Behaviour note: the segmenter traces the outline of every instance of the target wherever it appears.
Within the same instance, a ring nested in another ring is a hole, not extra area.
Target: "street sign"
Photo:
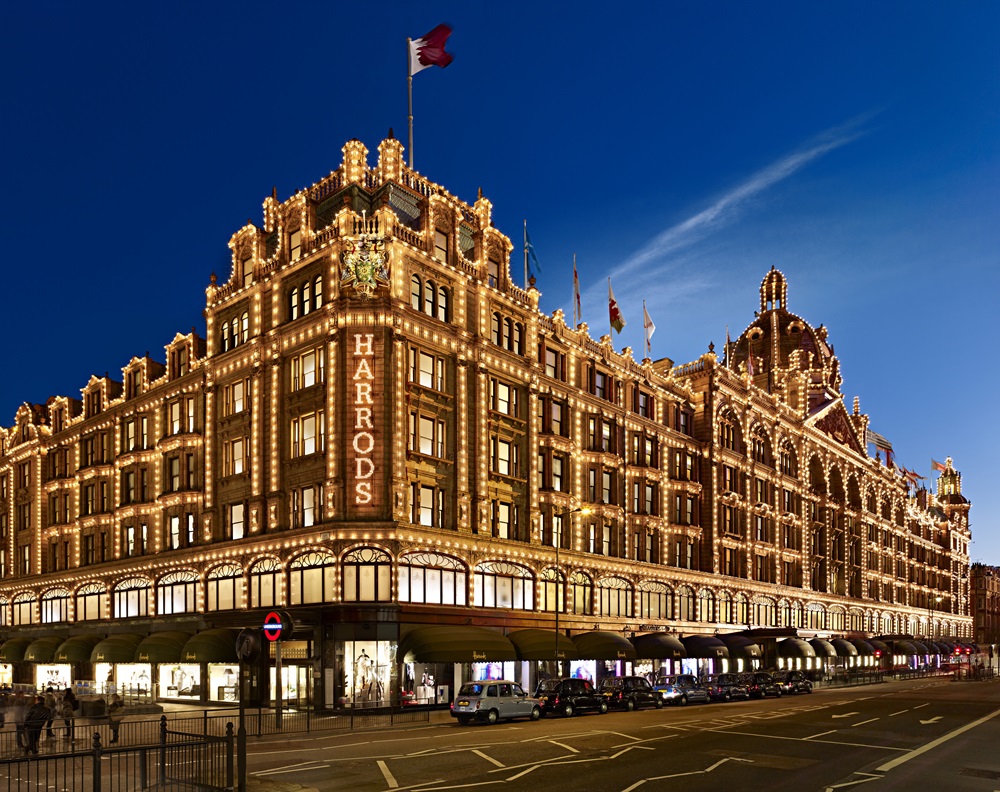
[[[272,642],[290,638],[293,632],[294,626],[290,616],[285,611],[272,611],[267,613],[264,618],[262,630],[265,637]]]

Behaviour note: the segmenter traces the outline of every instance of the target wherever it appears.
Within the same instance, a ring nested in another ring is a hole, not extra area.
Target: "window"
[[[516,444],[509,440],[492,437],[491,442],[491,472],[513,477],[519,477],[519,448]]]
[[[315,485],[292,489],[290,507],[292,528],[309,527],[323,521],[323,484]]]
[[[34,606],[35,602],[33,594],[27,593],[23,593],[15,596],[12,605],[12,620],[14,626],[29,625],[33,623],[34,619]]]
[[[612,391],[611,377],[607,373],[599,371],[593,371],[593,382],[592,393],[599,398],[609,400],[611,400],[611,389]]]
[[[411,307],[418,311],[442,321],[447,322],[450,316],[450,290],[443,285],[439,285],[429,279],[425,281],[418,275],[414,274],[411,279]]]
[[[247,396],[249,392],[249,380],[243,379],[227,385],[223,388],[224,399],[224,415],[228,416],[241,413],[246,409],[247,403]]]
[[[383,551],[375,548],[360,548],[347,553],[344,557],[342,565],[343,579],[343,601],[348,602],[387,602],[391,600],[391,557]]]
[[[289,605],[329,602],[333,602],[336,592],[335,583],[337,563],[333,555],[325,551],[314,551],[293,559],[290,564],[289,575]]]
[[[195,402],[193,397],[186,397],[172,401],[168,406],[168,434],[173,435],[195,431]]]
[[[309,314],[319,309],[323,303],[323,280],[321,275],[309,275],[303,280],[293,285],[288,297],[288,315],[290,321]]]
[[[294,418],[291,423],[291,457],[295,458],[325,452],[325,411],[319,411]]]
[[[123,544],[122,551],[124,556],[129,557],[139,556],[143,555],[147,546],[147,539],[148,527],[146,523],[142,523],[138,525],[130,524],[123,525],[122,530],[122,540]]]
[[[196,612],[196,583],[197,579],[194,573],[189,571],[178,571],[166,575],[161,579],[156,588],[157,594],[157,615],[168,615],[192,612]]]
[[[104,618],[107,604],[107,592],[103,585],[95,583],[88,583],[77,590],[75,598],[74,621],[81,621],[97,620]]]
[[[441,392],[445,392],[445,363],[444,359],[418,349],[409,348],[408,375],[409,382]]]
[[[493,313],[491,324],[491,339],[494,344],[502,348],[523,355],[524,326],[520,323],[499,313]]]
[[[500,561],[489,561],[477,565],[474,572],[474,605],[478,607],[505,608],[520,610],[534,610],[534,581],[529,570],[518,565]]]
[[[290,363],[291,373],[291,390],[296,391],[311,387],[324,381],[324,372],[325,362],[324,351],[322,346],[302,353],[292,358]]]
[[[664,584],[651,581],[639,583],[637,590],[639,605],[638,618],[649,619],[673,619],[673,600],[672,591]]]
[[[719,420],[718,435],[718,443],[723,448],[731,450],[738,450],[738,446],[737,425],[734,417],[727,413]]]
[[[210,570],[206,576],[206,610],[210,612],[225,610],[233,610],[241,607],[243,598],[243,584],[242,571],[240,567],[232,563],[221,565]]]
[[[244,503],[236,503],[226,507],[226,539],[237,540],[244,538],[246,525],[245,520],[245,514],[246,508]]]
[[[631,618],[633,604],[632,589],[628,582],[620,578],[612,577],[599,580],[597,584],[598,606],[598,615],[619,618]]]
[[[92,482],[81,485],[80,493],[80,508],[79,512],[81,517],[91,515],[96,513],[96,482]]]
[[[635,411],[645,418],[653,418],[653,399],[651,395],[641,390],[635,389],[636,398]]]
[[[449,250],[449,238],[446,232],[436,229],[434,230],[434,256],[441,261],[447,263],[449,260],[448,256]]]
[[[490,403],[491,409],[497,412],[514,417],[519,416],[519,392],[516,387],[495,378],[490,378]]]
[[[723,491],[728,492],[738,492],[738,475],[735,467],[728,465],[722,465],[722,477]]]
[[[555,350],[545,347],[543,350],[543,363],[545,371],[545,375],[554,379],[565,381],[566,377],[565,355]]]
[[[146,579],[133,578],[122,582],[113,590],[113,618],[118,619],[145,617],[149,616],[148,607],[149,583]]]
[[[279,603],[279,595],[281,584],[281,567],[276,559],[267,558],[256,563],[250,570],[249,574],[250,596],[250,607],[255,608],[273,607]]]
[[[566,461],[564,457],[557,455],[553,455],[551,462],[551,485],[553,490],[558,491],[566,491],[567,480],[565,475]]]
[[[574,572],[569,578],[570,598],[570,607],[572,613],[580,615],[593,615],[593,585],[591,579],[581,572]]]
[[[301,256],[301,243],[302,235],[300,229],[295,229],[289,233],[289,261],[295,261]]]
[[[446,429],[444,420],[425,415],[412,411],[409,416],[409,450],[425,455],[442,459],[446,458]]]
[[[399,602],[408,602],[465,606],[467,602],[468,581],[466,569],[458,559],[435,553],[420,553],[407,553],[400,559],[398,576]]]
[[[412,509],[412,521],[417,524],[435,527],[444,527],[444,491],[436,487],[413,483],[411,497]]]
[[[52,623],[69,621],[69,606],[70,596],[68,591],[60,588],[51,590],[42,595],[40,606],[41,623]]]
[[[488,286],[495,288],[499,287],[500,277],[500,263],[497,259],[489,258],[487,264]]]
[[[503,501],[491,500],[491,529],[493,538],[510,539],[520,539],[519,526],[519,506]]]

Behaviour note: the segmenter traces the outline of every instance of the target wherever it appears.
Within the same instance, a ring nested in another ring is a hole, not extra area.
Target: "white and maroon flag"
[[[445,44],[452,31],[450,27],[444,24],[440,24],[427,34],[420,38],[409,41],[409,72],[411,76],[431,66],[445,67],[452,62],[453,56],[445,50]]]

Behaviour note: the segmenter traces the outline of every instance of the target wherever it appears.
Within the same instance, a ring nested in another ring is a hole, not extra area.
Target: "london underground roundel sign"
[[[291,637],[293,630],[293,624],[289,615],[283,611],[271,611],[265,615],[262,628],[264,635],[269,641],[274,642]]]

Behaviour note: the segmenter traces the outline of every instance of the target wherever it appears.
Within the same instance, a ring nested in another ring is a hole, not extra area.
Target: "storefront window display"
[[[159,697],[164,698],[199,700],[201,696],[201,666],[197,664],[168,664],[159,665]]]
[[[343,655],[338,651],[338,660],[342,656],[341,669],[343,692],[338,703],[343,706],[371,706],[390,703],[392,693],[391,680],[394,675],[391,670],[394,666],[396,645],[393,641],[343,641]]]
[[[424,663],[405,663],[403,670],[403,678],[401,682],[400,700],[403,705],[416,704],[428,705],[448,703],[438,698],[438,688],[442,686],[450,686],[454,664]]]
[[[208,664],[208,678],[209,682],[208,695],[209,700],[227,702],[238,702],[238,667],[233,664]]]
[[[12,686],[13,682],[12,666],[7,663],[0,663],[0,687],[9,688]]]
[[[56,690],[69,687],[71,680],[71,666],[68,664],[39,664],[35,666],[35,681],[36,687],[43,690],[51,687]]]

